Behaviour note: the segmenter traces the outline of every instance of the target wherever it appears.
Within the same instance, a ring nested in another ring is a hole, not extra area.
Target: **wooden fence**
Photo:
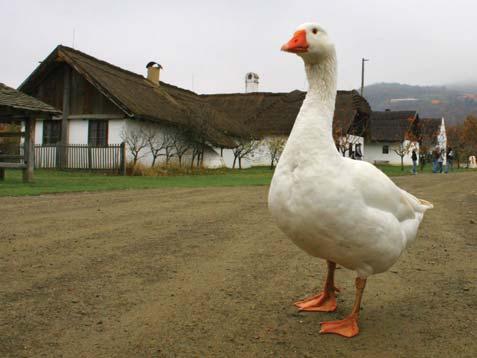
[[[72,144],[66,145],[56,144],[58,145],[35,145],[35,168],[50,168],[63,169],[86,170],[91,170],[112,171],[121,174],[125,174],[125,163],[126,159],[125,144],[121,143],[122,144],[103,146],[79,145]]]

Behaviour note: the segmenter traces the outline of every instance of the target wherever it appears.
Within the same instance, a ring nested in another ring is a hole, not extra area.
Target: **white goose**
[[[326,31],[317,24],[307,23],[299,27],[290,41],[282,47],[283,51],[295,53],[304,60],[309,88],[273,177],[269,194],[269,208],[278,225],[296,245],[311,255],[327,260],[328,272],[323,291],[319,294],[295,303],[302,311],[334,311],[336,307],[334,276],[336,263],[357,272],[356,285],[356,298],[351,314],[342,321],[322,322],[320,333],[334,333],[349,337],[359,334],[358,319],[361,300],[367,277],[387,270],[394,264],[405,249],[416,237],[418,227],[426,210],[433,207],[431,203],[418,199],[395,185],[389,178],[372,164],[343,157],[338,153],[332,135],[332,125],[336,93],[336,57],[335,48]]]

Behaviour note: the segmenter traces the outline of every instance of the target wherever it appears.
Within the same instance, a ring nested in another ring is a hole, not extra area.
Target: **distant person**
[[[433,173],[437,173],[438,168],[438,164],[439,154],[438,145],[437,148],[436,146],[432,152],[432,171]]]
[[[444,150],[439,151],[438,164],[437,171],[440,173],[444,172],[443,171],[444,153]]]
[[[358,160],[362,160],[363,155],[361,149],[361,144],[357,144],[355,148],[355,159]]]
[[[418,158],[415,150],[413,148],[411,157],[413,165],[412,170],[412,172],[415,176],[417,173],[417,160]]]
[[[419,161],[420,171],[422,172],[424,169],[426,162],[427,164],[429,153],[419,151],[419,157],[418,155]]]
[[[451,147],[447,148],[446,161],[445,173],[448,173],[450,168],[451,172],[453,169],[453,167],[454,153]]]

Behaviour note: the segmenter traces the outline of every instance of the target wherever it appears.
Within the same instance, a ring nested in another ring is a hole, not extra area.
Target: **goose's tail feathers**
[[[435,206],[430,202],[422,199],[418,199],[420,203],[420,204],[424,206],[427,211],[427,209],[431,209]]]

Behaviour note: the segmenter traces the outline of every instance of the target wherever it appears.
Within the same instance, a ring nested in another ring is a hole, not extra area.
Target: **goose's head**
[[[284,51],[294,53],[303,58],[304,62],[307,64],[316,64],[321,62],[330,56],[335,54],[335,50],[334,45],[327,33],[321,26],[315,23],[306,23],[299,26],[296,30],[293,36],[287,43],[282,46],[281,50]]]

